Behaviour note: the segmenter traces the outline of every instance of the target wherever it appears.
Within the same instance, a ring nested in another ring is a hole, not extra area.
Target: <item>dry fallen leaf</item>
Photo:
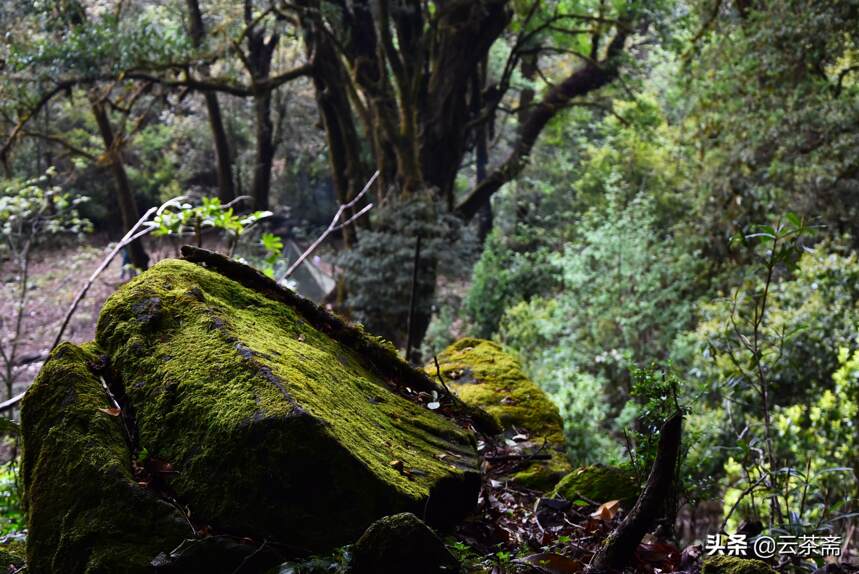
[[[111,416],[119,416],[121,413],[121,409],[118,407],[111,407],[107,408],[99,408],[98,410]]]
[[[620,507],[620,500],[613,500],[604,503],[599,506],[597,510],[590,515],[593,518],[608,522],[612,520],[617,513]]]

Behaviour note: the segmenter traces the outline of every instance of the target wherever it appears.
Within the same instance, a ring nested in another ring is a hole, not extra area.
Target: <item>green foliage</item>
[[[21,507],[18,478],[18,468],[14,462],[8,462],[0,466],[0,535],[5,535],[14,532],[20,532],[24,530],[26,525],[26,518]]]
[[[268,277],[274,277],[276,264],[281,258],[284,247],[284,244],[281,238],[271,233],[267,232],[262,234],[260,239],[260,243],[266,253],[264,260],[263,271]]]
[[[497,230],[488,236],[484,250],[473,271],[471,286],[462,308],[472,324],[475,336],[486,338],[496,333],[504,313],[510,308],[521,302],[526,302],[534,297],[547,292],[556,284],[556,276],[546,248],[542,248],[535,251],[525,250],[521,236],[506,237]]]
[[[692,388],[712,406],[698,409],[699,418],[720,429],[723,449],[724,471],[726,512],[737,506],[732,524],[745,517],[765,517],[774,525],[790,528],[800,533],[848,508],[856,486],[852,470],[843,468],[855,443],[856,391],[848,348],[855,348],[858,298],[852,278],[858,270],[855,257],[826,252],[831,248],[823,243],[813,253],[804,245],[809,231],[800,218],[790,213],[781,224],[759,227],[745,237],[758,262],[747,269],[749,276],[730,299],[702,305],[702,320],[692,337],[706,353],[692,355],[690,375],[698,382]],[[677,346],[683,349],[688,339]]]
[[[27,254],[30,248],[64,234],[75,234],[79,235],[91,231],[91,224],[79,216],[78,206],[87,200],[64,191],[58,186],[49,184],[55,172],[50,168],[46,174],[37,178],[22,181],[18,180],[7,181],[0,183],[0,256],[13,257],[20,266],[22,256]]]
[[[201,247],[204,230],[218,230],[224,232],[229,254],[233,253],[239,241],[250,227],[273,214],[268,211],[257,211],[247,214],[237,214],[232,206],[222,204],[218,198],[203,197],[198,206],[179,200],[168,203],[168,208],[160,211],[153,220],[154,230],[152,235],[178,237],[192,236]],[[262,271],[270,277],[274,276],[275,266],[280,258],[283,248],[283,240],[270,233],[262,233],[259,243],[266,254],[258,264]]]
[[[7,38],[8,58],[6,62],[10,70],[17,72],[26,71],[47,76],[65,74],[95,75],[99,73],[118,74],[131,69],[141,69],[167,61],[187,61],[191,53],[191,43],[180,20],[173,18],[169,11],[158,5],[138,7],[134,18],[125,18],[112,10],[87,11],[78,1],[61,2],[43,2],[37,7],[38,17],[32,20],[40,27],[29,31],[29,36]]]
[[[793,210],[808,217],[818,217],[840,231],[850,231],[856,238],[856,195],[857,175],[854,151],[859,140],[855,127],[858,116],[856,63],[859,37],[859,14],[853,1],[813,2],[798,0],[772,0],[727,6],[711,18],[712,2],[696,2],[706,34],[686,54],[690,144],[699,152],[701,171],[698,181],[707,210],[702,210],[702,225],[714,239],[723,238],[753,222],[766,220],[769,214]],[[721,256],[727,254],[723,240]]]
[[[392,197],[374,210],[373,226],[369,229],[361,229],[360,240],[355,247],[343,253],[339,260],[347,281],[349,296],[347,302],[353,319],[365,325],[369,330],[401,346],[405,344],[417,236],[422,237],[415,294],[416,322],[425,322],[424,329],[428,325],[435,297],[435,283],[439,275],[455,278],[468,272],[474,259],[474,237],[461,220],[448,213],[426,192],[406,198]]]
[[[247,228],[260,220],[270,216],[272,212],[264,211],[257,211],[247,215],[236,214],[233,207],[222,205],[218,198],[202,197],[200,205],[196,206],[189,203],[176,203],[170,205],[175,209],[165,209],[156,216],[153,221],[157,226],[153,233],[157,236],[177,236],[181,237],[193,234],[198,242],[202,242],[202,232],[207,229],[218,229],[224,231],[232,241],[237,240]]]
[[[828,388],[831,375],[838,367],[838,348],[856,346],[859,321],[859,261],[854,253],[847,253],[831,244],[820,244],[816,250],[801,257],[794,272],[771,286],[767,314],[770,327],[765,335],[776,343],[775,352],[781,353],[778,361],[769,365],[768,376],[772,380],[776,396],[799,401],[804,397],[816,397],[822,388]],[[730,320],[730,312],[734,305],[734,299],[723,298],[701,304],[699,308],[700,322],[694,331],[679,341],[676,350],[678,358],[684,357],[690,361],[692,377],[700,382],[722,380],[733,386],[746,386],[748,381],[728,356],[733,330]],[[747,281],[737,304],[748,305],[748,297],[741,296],[754,286]]]
[[[619,449],[609,447],[614,441],[608,431],[617,439],[623,426],[631,420],[632,413],[625,406],[629,388],[628,367],[666,358],[675,336],[689,325],[692,319],[692,306],[689,300],[689,286],[694,285],[697,263],[686,247],[656,226],[653,201],[640,195],[626,203],[619,192],[611,192],[605,209],[595,208],[584,215],[577,228],[577,237],[565,246],[562,253],[552,258],[561,287],[556,294],[514,306],[504,317],[500,335],[503,341],[530,359],[529,368],[540,385],[554,395],[561,408],[567,427],[568,441],[575,460],[597,461],[602,457],[619,458]],[[599,441],[601,448],[594,449],[593,441]]]

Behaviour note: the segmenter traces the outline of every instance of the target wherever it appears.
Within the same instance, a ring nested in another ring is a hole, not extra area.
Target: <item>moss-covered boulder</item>
[[[402,513],[383,518],[371,525],[354,546],[351,570],[351,574],[438,574],[459,572],[460,566],[458,562],[447,549],[442,540],[425,524],[412,513]]]
[[[757,560],[724,555],[705,558],[702,565],[701,574],[777,574],[774,570],[764,562]]]
[[[122,418],[117,416],[97,368],[102,362],[99,351],[92,345],[79,347],[66,343],[56,348],[23,399],[21,414],[23,445],[22,475],[28,512],[27,572],[32,574],[75,573],[151,573],[150,561],[161,552],[169,551],[193,532],[177,508],[138,484],[132,473],[132,456]]]
[[[639,493],[639,487],[630,472],[622,468],[600,465],[592,465],[578,468],[563,477],[547,496],[551,498],[562,497],[572,501],[579,499],[600,503],[619,499],[626,507],[632,507]]]
[[[522,485],[544,490],[552,487],[571,467],[566,457],[562,421],[557,408],[543,391],[525,375],[519,361],[495,342],[473,338],[457,340],[438,356],[440,373],[453,392],[466,404],[483,409],[495,417],[508,434],[515,435],[525,433],[531,445],[551,455],[550,460],[536,460],[517,470],[510,478]],[[431,375],[436,375],[435,362],[424,369]]]
[[[279,544],[297,553],[323,551],[355,540],[374,519],[399,512],[415,511],[438,527],[457,521],[474,507],[480,485],[475,435],[412,398],[436,385],[423,373],[412,369],[385,345],[247,267],[201,250],[185,249],[186,260],[165,260],[125,285],[106,302],[98,322],[96,341],[109,358],[112,380],[121,381],[134,416],[140,449],[171,468],[163,477],[166,486],[197,521],[211,531]]]

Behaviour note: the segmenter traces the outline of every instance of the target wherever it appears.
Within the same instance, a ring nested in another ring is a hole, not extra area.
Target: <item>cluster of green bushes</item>
[[[575,109],[555,125],[537,152],[534,168],[495,201],[496,226],[486,243],[459,313],[467,319],[459,331],[496,339],[519,353],[532,377],[554,398],[564,417],[569,453],[574,462],[621,462],[646,453],[644,416],[653,397],[667,402],[663,381],[676,380],[678,400],[687,410],[686,494],[691,499],[721,496],[731,524],[751,516],[797,530],[819,527],[829,520],[844,526],[855,506],[859,468],[855,455],[859,433],[859,268],[852,229],[830,202],[832,193],[843,203],[850,193],[834,187],[818,198],[800,193],[812,169],[786,174],[784,162],[796,151],[792,140],[766,154],[754,148],[779,145],[765,138],[749,138],[745,160],[738,165],[739,141],[721,136],[708,150],[698,130],[717,121],[736,128],[738,118],[720,117],[717,98],[736,77],[714,82],[700,61],[691,72],[671,54],[655,53],[646,67],[649,75],[637,94],[615,93],[610,112]],[[678,105],[674,73],[700,89],[698,103]],[[721,114],[739,114],[734,104],[725,104]],[[705,62],[715,48],[710,44],[703,49]],[[438,316],[455,316],[447,308]]]

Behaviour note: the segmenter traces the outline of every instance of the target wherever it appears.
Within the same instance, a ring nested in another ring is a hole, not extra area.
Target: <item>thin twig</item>
[[[181,201],[185,197],[178,197],[170,200],[158,208],[153,207],[148,210],[115,246],[96,269],[79,291],[69,308],[66,314],[51,348],[58,346],[73,314],[95,280],[109,265],[122,248],[152,231],[155,227],[149,226],[142,230],[139,229],[145,225],[153,214],[160,214],[167,207]]]
[[[452,393],[446,384],[441,374],[440,367],[437,355],[434,355],[433,357],[436,370],[436,374],[438,379],[448,396],[452,396]]]
[[[719,532],[725,533],[725,529],[730,518],[744,497],[748,495],[764,481],[768,478],[768,474],[764,473],[761,477],[742,492],[732,506],[721,524]]]
[[[286,271],[284,278],[291,276],[300,266],[327,238],[332,233],[352,223],[360,216],[368,212],[373,207],[373,203],[366,205],[363,209],[343,223],[339,223],[343,213],[355,206],[368,191],[379,176],[379,171],[376,171],[361,191],[352,200],[345,204],[341,204],[328,227],[299,257]]]

